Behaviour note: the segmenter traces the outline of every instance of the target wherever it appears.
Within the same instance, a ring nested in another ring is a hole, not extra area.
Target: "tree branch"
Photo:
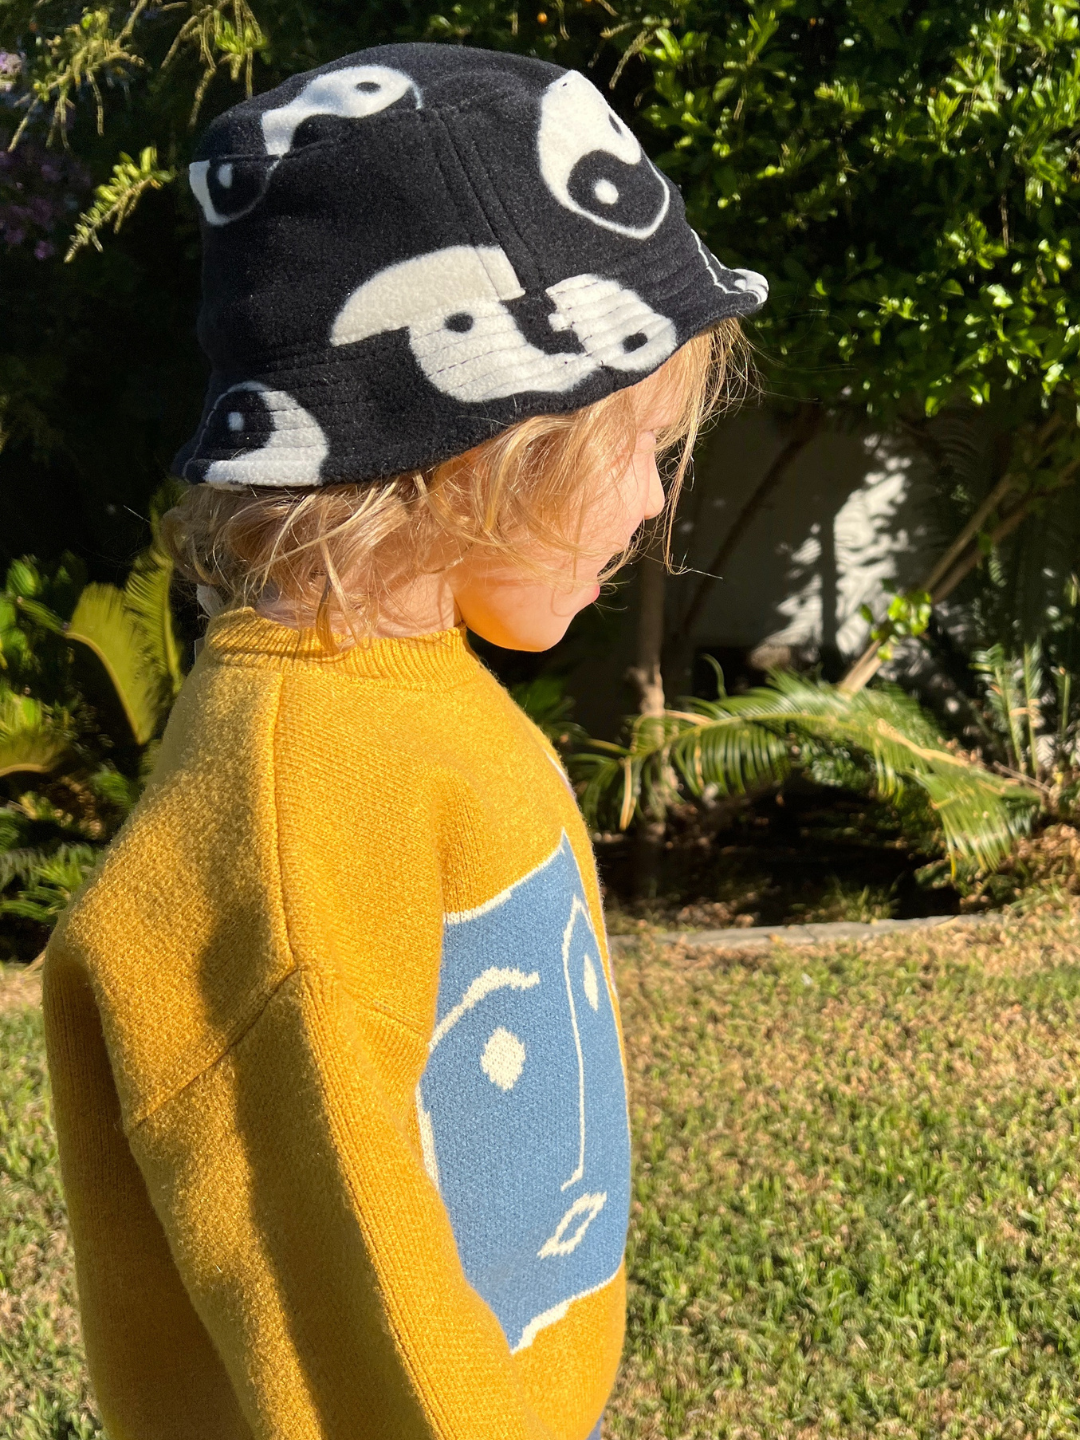
[[[825,414],[817,404],[805,404],[800,407],[792,435],[770,465],[756,488],[744,504],[708,566],[708,573],[702,577],[682,617],[678,634],[680,638],[688,637],[722,571],[741,542],[751,524],[780,483],[793,463],[819,431]]]

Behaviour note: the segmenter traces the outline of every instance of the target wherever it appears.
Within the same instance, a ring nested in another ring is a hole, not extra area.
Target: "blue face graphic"
[[[487,905],[445,922],[436,1024],[417,1098],[426,1163],[448,1209],[465,1276],[497,1315],[513,1351],[528,1346],[538,1331],[562,1316],[571,1301],[607,1283],[617,1272],[625,1247],[630,1195],[630,1158],[625,1086],[615,1018],[576,860],[565,833],[556,852],[541,866]]]

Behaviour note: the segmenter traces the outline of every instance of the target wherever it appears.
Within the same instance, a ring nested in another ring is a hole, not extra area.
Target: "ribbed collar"
[[[334,653],[325,650],[314,628],[297,630],[259,615],[252,607],[222,612],[209,622],[201,655],[210,663],[233,664],[279,669],[296,665],[321,667],[345,676],[369,678],[414,686],[455,685],[476,677],[480,665],[467,643],[465,624],[454,628],[406,638],[381,638]]]

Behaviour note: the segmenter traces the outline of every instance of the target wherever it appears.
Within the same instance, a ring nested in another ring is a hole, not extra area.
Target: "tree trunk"
[[[640,715],[660,716],[666,707],[661,670],[666,572],[662,560],[648,552],[641,557],[638,567],[638,608],[636,658],[627,675],[638,690]],[[638,817],[633,836],[633,883],[635,896],[652,899],[656,895],[659,873],[659,864],[666,828],[664,819],[646,814]]]
[[[635,663],[629,671],[629,677],[637,688],[639,713],[647,715],[661,715],[666,705],[660,667],[664,628],[664,615],[666,574],[662,561],[647,552],[639,560],[638,589],[638,610]]]
[[[983,552],[978,543],[978,535],[985,521],[1022,482],[1017,474],[1006,474],[992,489],[973,514],[954,541],[939,559],[920,588],[928,592],[933,606],[943,601],[980,562]],[[850,695],[864,688],[883,663],[880,641],[872,641],[840,682],[839,689]],[[1034,491],[1018,502],[1003,517],[988,537],[990,546],[997,546],[1027,518],[1044,492]],[[1080,461],[1072,461],[1060,471],[1055,489],[1071,483],[1080,465]],[[1038,438],[1048,438],[1049,425]]]

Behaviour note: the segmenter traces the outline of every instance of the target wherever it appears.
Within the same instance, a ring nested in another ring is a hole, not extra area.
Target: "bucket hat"
[[[725,317],[752,315],[765,301],[768,284],[752,270],[725,268],[688,224],[677,187],[650,162],[632,132],[583,74],[534,58],[448,44],[418,43],[376,46],[299,75],[222,113],[206,130],[188,172],[201,212],[203,261],[199,340],[213,367],[198,431],[173,459],[176,474],[217,487],[307,486],[371,480],[426,467],[464,452],[527,416],[576,410],[644,378],[690,338]]]

